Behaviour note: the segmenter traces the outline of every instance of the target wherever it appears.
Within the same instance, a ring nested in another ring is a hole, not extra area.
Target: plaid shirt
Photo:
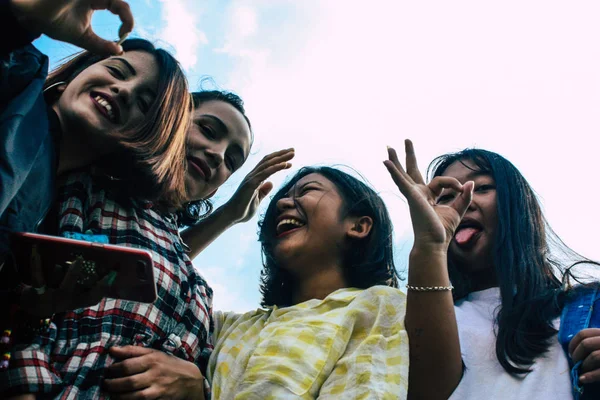
[[[111,244],[141,248],[151,251],[154,262],[154,273],[157,284],[157,300],[152,304],[104,298],[98,305],[55,316],[48,332],[37,337],[32,344],[13,352],[10,370],[0,374],[0,386],[11,394],[28,393],[47,393],[60,399],[107,398],[108,394],[101,390],[104,369],[114,362],[106,350],[112,346],[136,345],[155,348],[197,364],[203,374],[212,348],[207,342],[212,310],[212,291],[193,266],[183,249],[175,218],[168,218],[143,204],[132,201],[117,203],[115,195],[99,186],[88,173],[73,173],[65,179],[59,192],[59,233],[92,231],[95,235],[108,235]]]

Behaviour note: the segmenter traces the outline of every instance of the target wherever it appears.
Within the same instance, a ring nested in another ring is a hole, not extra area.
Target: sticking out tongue
[[[470,242],[474,235],[478,233],[480,230],[476,228],[471,227],[467,227],[461,229],[457,231],[454,238],[458,245],[464,245]]]

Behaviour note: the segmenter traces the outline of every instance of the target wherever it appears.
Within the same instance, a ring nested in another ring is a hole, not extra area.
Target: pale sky
[[[414,140],[422,171],[435,156],[475,145],[504,155],[519,168],[538,193],[552,227],[566,243],[589,258],[600,260],[600,241],[596,229],[600,222],[597,205],[600,189],[594,178],[600,121],[599,1],[449,1],[251,0],[246,1],[136,0],[130,2],[137,19],[134,35],[151,39],[173,51],[186,69],[192,88],[196,90],[202,76],[211,75],[218,85],[243,96],[256,138],[253,153],[242,170],[232,177],[217,197],[218,205],[227,199],[247,172],[268,152],[289,147],[297,149],[293,169],[272,179],[276,187],[299,166],[317,164],[342,164],[360,172],[385,199],[394,220],[398,268],[405,268],[412,234],[407,207],[383,165],[387,144],[401,149],[404,137]],[[243,311],[258,307],[258,275],[261,268],[256,219],[233,228],[193,261],[215,290],[214,309]],[[71,47],[44,39],[37,41],[53,62],[70,53]],[[99,15],[93,24],[106,37],[116,37],[117,19]]]

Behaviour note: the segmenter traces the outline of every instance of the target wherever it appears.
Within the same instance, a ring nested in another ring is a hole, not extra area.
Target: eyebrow
[[[114,57],[113,59],[119,61],[127,67],[132,75],[137,75],[137,73],[133,66],[126,60],[122,58],[118,57]]]
[[[230,132],[229,131],[227,127],[223,121],[219,118],[213,115],[207,114],[202,114],[199,119],[204,118],[211,120],[216,126],[217,124],[217,128],[222,134],[226,135]]]
[[[467,174],[467,178],[472,179],[472,178],[476,178],[482,176],[491,176],[490,172],[478,170],[473,170]]]

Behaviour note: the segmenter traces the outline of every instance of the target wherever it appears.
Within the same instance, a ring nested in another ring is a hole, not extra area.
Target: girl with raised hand
[[[412,143],[406,141],[406,172],[402,167],[393,148],[385,164],[397,185],[408,201],[416,240],[410,255],[406,324],[410,342],[410,367],[409,398],[424,399],[514,398],[541,399],[580,398],[582,383],[589,384],[598,379],[598,329],[588,329],[599,325],[600,316],[594,312],[598,289],[598,285],[571,287],[569,266],[581,263],[596,264],[572,251],[561,242],[547,224],[533,190],[515,166],[498,154],[478,149],[469,149],[437,158],[432,165],[433,179],[426,185],[418,169]],[[597,398],[597,385],[585,385],[583,393],[588,398]]]
[[[179,233],[183,217],[186,223],[197,222],[199,210],[227,179],[246,161],[251,145],[251,129],[240,98],[228,92],[209,91],[193,93],[195,107],[186,147],[186,190],[188,194],[183,207],[176,209],[160,203],[152,203],[123,194],[119,183],[85,171],[68,174],[61,180],[58,210],[58,234],[88,232],[96,237],[104,236],[109,243],[146,249],[152,253],[158,298],[152,305],[104,297],[96,306],[78,309],[54,316],[48,330],[40,333],[30,343],[14,352],[10,367],[0,383],[10,395],[20,394],[22,399],[34,398],[34,393],[44,393],[62,397],[103,398],[109,395],[119,398],[203,398],[205,386],[202,373],[211,350],[207,341],[212,317],[212,289],[192,264]],[[234,223],[245,220],[268,191],[271,183],[263,182],[275,172],[287,168],[294,153],[291,149],[274,153],[264,158],[248,176],[232,200],[222,207],[215,218],[208,217],[186,231],[196,252]],[[26,367],[33,364],[38,366],[34,371]]]
[[[393,259],[392,225],[382,199],[370,188],[352,176],[330,167],[308,167],[302,169],[274,195],[260,224],[260,239],[264,263],[260,287],[263,308],[243,314],[215,312],[213,342],[215,347],[208,366],[208,377],[211,382],[213,399],[282,398],[356,399],[361,398],[396,399],[406,397],[408,373],[408,345],[403,323],[405,296],[397,288],[397,275]]]
[[[180,205],[185,195],[185,171],[184,146],[191,105],[186,79],[177,61],[168,53],[153,46],[150,42],[138,39],[126,41],[121,46],[96,36],[89,25],[94,10],[106,9],[118,15],[123,22],[119,34],[124,35],[133,29],[133,18],[126,2],[119,0],[0,0],[0,24],[11,33],[2,40],[0,56],[0,238],[0,267],[3,304],[19,303],[22,291],[44,290],[43,286],[35,288],[15,285],[28,275],[28,266],[12,266],[8,254],[8,234],[12,231],[36,231],[50,208],[56,191],[56,176],[94,163],[104,173],[122,181],[123,186],[141,198],[160,199],[173,206]],[[79,45],[90,50],[76,55],[47,76],[48,59],[29,43],[42,32],[56,39]],[[89,304],[89,300],[81,295],[78,305]],[[59,306],[54,311],[65,310]]]

